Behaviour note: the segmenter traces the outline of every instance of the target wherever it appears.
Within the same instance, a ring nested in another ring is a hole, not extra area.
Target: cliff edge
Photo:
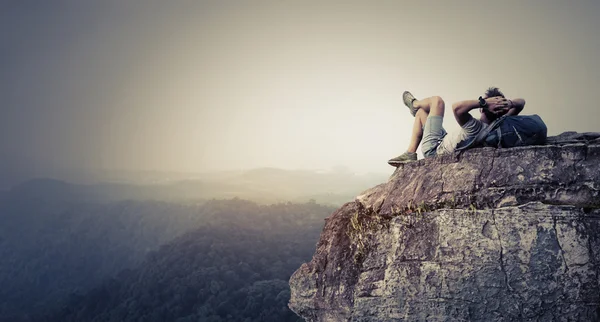
[[[417,161],[399,167],[387,182],[368,190],[336,211],[327,219],[313,259],[299,268],[290,279],[291,293],[290,308],[308,321],[577,321],[596,321],[600,318],[600,133],[567,132],[548,139],[548,145],[503,149],[483,148]]]

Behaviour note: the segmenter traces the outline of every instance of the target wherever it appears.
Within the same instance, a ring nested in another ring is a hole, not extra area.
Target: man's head
[[[489,87],[486,91],[483,97],[485,99],[495,97],[500,97],[505,98],[504,94],[496,87]],[[480,113],[481,111],[482,116],[484,116],[487,122],[491,122],[495,120],[502,115],[498,115],[491,112],[487,110],[480,108]]]
[[[498,97],[505,97],[503,93],[496,87],[489,87],[486,91],[483,97],[485,100],[485,98]]]

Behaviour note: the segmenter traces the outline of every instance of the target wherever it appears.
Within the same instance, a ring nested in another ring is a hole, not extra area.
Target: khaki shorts
[[[429,115],[424,126],[423,131],[423,137],[421,147],[424,157],[431,157],[436,155],[436,151],[443,139],[447,134],[445,130],[442,125],[443,121],[443,117],[436,115]]]

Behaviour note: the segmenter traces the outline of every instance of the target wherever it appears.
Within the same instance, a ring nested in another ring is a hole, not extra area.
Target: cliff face
[[[600,319],[600,133],[566,133],[549,138],[548,145],[505,149],[481,148],[406,164],[397,169],[388,181],[365,192],[353,202],[345,204],[328,218],[311,262],[303,264],[290,279],[291,292],[290,309],[309,321],[505,321],[521,320],[542,321],[595,321]]]

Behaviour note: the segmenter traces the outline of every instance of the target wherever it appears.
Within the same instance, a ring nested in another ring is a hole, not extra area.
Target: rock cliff
[[[600,320],[600,133],[583,133],[567,132],[549,139],[547,145],[504,149],[481,148],[419,161],[400,166],[387,182],[368,190],[336,211],[327,219],[313,259],[299,268],[290,279],[291,293],[290,308],[308,321],[594,321]]]

